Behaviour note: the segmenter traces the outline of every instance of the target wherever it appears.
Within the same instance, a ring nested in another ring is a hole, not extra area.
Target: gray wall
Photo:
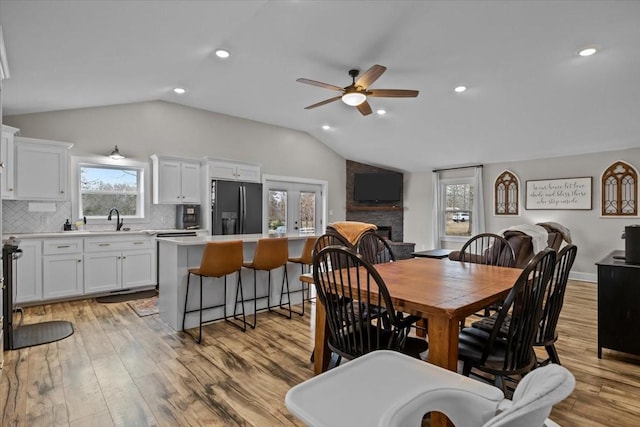
[[[626,161],[638,170],[640,166],[640,148],[626,150],[605,152],[567,157],[548,158],[535,160],[489,164],[484,166],[484,189],[486,224],[487,231],[495,232],[513,225],[553,221],[564,225],[570,229],[573,241],[578,247],[578,255],[572,271],[572,278],[595,281],[597,269],[594,264],[614,249],[624,249],[624,242],[620,237],[626,225],[640,223],[639,218],[607,218],[601,216],[601,175],[607,167],[617,160]],[[524,210],[525,183],[528,180],[576,177],[589,177],[593,177],[592,195],[593,201],[591,210]],[[432,244],[431,219],[431,172],[405,174],[405,241],[412,241],[416,243],[416,250],[430,249]],[[493,215],[493,183],[497,176],[506,169],[510,170],[516,174],[520,181],[520,217],[497,217]]]
[[[147,161],[153,153],[191,157],[206,156],[261,164],[263,174],[308,178],[328,181],[328,197],[329,222],[345,220],[345,159],[307,133],[161,101],[151,101],[139,103],[11,116],[4,117],[3,123],[20,129],[20,135],[25,137],[49,139],[74,143],[71,155],[108,155],[116,143],[124,155],[133,159]],[[57,231],[59,223],[52,221]]]

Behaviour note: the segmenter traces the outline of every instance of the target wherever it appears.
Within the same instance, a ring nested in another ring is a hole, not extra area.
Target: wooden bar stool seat
[[[316,240],[316,237],[310,237],[306,239],[301,255],[297,257],[289,257],[288,261],[292,263],[301,264],[301,274],[305,274],[305,266],[307,266],[307,271],[311,271],[313,260],[313,251]],[[294,310],[292,311],[302,316],[305,314],[305,299],[304,294],[305,286],[306,284],[307,297],[307,301],[311,301],[310,288],[309,283],[301,282],[301,289],[292,291],[290,292],[302,292],[302,310],[299,312]]]
[[[259,239],[256,244],[253,261],[248,262],[244,262],[243,266],[248,269],[252,269],[254,273],[254,297],[245,301],[254,301],[254,318],[250,328],[255,328],[257,321],[256,315],[257,311],[257,301],[261,299],[267,299],[267,306],[268,310],[291,319],[291,305],[289,291],[289,286],[286,265],[288,261],[288,238],[267,238],[265,239]],[[272,309],[271,298],[271,272],[279,268],[283,268],[283,277],[278,308],[287,310],[288,314]],[[266,295],[262,296],[257,296],[257,280],[256,275],[258,270],[268,272],[268,290]],[[283,305],[283,297],[286,291],[287,298],[286,309]]]
[[[198,338],[193,337],[199,345],[202,339],[202,329],[203,321],[202,316],[203,310],[208,310],[216,308],[223,307],[223,319],[246,332],[246,325],[242,289],[241,271],[243,263],[243,243],[240,239],[236,241],[216,242],[207,243],[204,249],[200,266],[196,268],[189,268],[185,298],[184,312],[182,322],[182,330],[184,330],[185,321],[187,313],[199,312],[199,331]],[[218,278],[224,277],[224,295],[222,303],[205,307],[203,307],[203,277]],[[242,310],[242,325],[238,324],[229,320],[227,314],[227,275],[235,272],[237,276],[236,294],[233,317],[237,320],[237,314],[238,296],[240,296],[240,302]],[[200,285],[199,308],[187,310],[191,274],[200,277]],[[206,323],[221,319],[217,318],[203,322]]]

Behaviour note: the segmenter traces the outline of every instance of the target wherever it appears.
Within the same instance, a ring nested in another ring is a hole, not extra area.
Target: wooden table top
[[[386,284],[396,309],[428,318],[434,316],[452,319],[461,319],[492,303],[496,298],[496,294],[506,295],[513,286],[522,271],[521,269],[425,258],[416,258],[374,265],[376,269]],[[302,277],[303,281],[313,283],[313,277],[309,274]]]

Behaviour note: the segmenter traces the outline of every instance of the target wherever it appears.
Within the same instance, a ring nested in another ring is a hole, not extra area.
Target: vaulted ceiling
[[[8,115],[126,103],[158,99],[308,132],[346,158],[405,171],[422,171],[437,167],[558,156],[640,146],[640,1],[319,1],[309,0],[249,1],[148,1],[2,1],[0,13],[11,77],[3,82],[4,115]],[[336,92],[295,82],[302,77],[344,87],[351,82],[348,69],[366,70],[376,63],[389,67],[371,88],[417,89],[420,96],[408,99],[370,98],[374,114],[366,116],[339,101],[307,111],[303,107],[334,96]],[[586,46],[597,46],[597,54],[583,58],[576,53]],[[217,47],[229,50],[232,56],[222,61],[212,53]],[[464,93],[453,92],[459,84],[469,87]],[[187,89],[185,95],[174,94],[175,86]],[[382,117],[374,112],[381,107],[388,112]]]

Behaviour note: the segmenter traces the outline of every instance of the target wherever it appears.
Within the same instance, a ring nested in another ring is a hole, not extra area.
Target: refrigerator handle
[[[241,185],[242,198],[241,215],[241,221],[242,233],[244,234],[246,230],[246,187],[243,185]]]

